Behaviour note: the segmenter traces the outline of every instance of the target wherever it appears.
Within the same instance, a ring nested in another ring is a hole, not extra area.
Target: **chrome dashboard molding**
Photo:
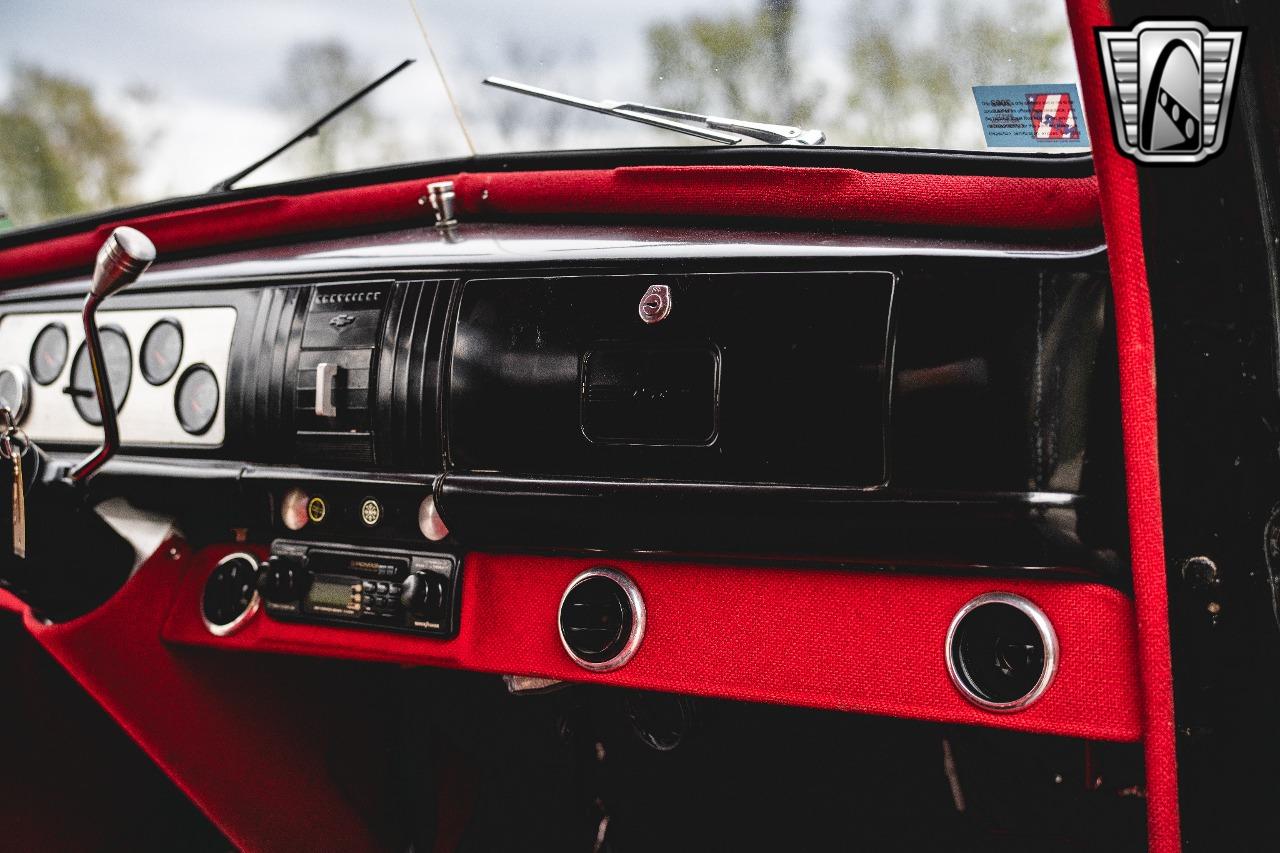
[[[449,230],[448,240],[430,226],[266,247],[211,253],[203,257],[167,261],[153,268],[129,293],[186,288],[281,284],[305,279],[306,283],[369,277],[439,276],[511,266],[609,265],[632,262],[704,262],[717,259],[736,262],[807,259],[817,262],[869,258],[1082,261],[1104,255],[1106,247],[1096,235],[1020,235],[1019,239],[1004,237],[925,237],[882,233],[824,232],[600,224],[463,223]],[[85,276],[0,291],[0,302],[82,295],[89,282]]]

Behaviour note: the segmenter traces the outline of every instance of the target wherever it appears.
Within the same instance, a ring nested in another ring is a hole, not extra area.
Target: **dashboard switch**
[[[320,417],[337,417],[337,410],[334,397],[338,365],[332,362],[320,362],[316,368],[315,414]]]
[[[422,501],[419,507],[418,519],[419,529],[423,536],[433,542],[442,540],[448,536],[449,532],[446,525],[440,516],[433,496],[428,494]]]
[[[443,614],[444,588],[443,578],[432,572],[412,572],[403,582],[399,591],[399,599],[401,604],[410,614],[420,616],[432,622],[439,622]]]
[[[301,566],[294,559],[280,555],[273,555],[259,567],[257,579],[257,590],[266,601],[275,604],[293,604],[301,598],[305,581]]]

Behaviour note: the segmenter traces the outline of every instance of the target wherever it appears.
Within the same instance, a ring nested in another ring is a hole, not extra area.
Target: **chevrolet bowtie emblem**
[[[329,325],[338,332],[342,332],[345,328],[355,321],[355,316],[348,314],[340,314],[330,318]]]
[[[1095,31],[1109,102],[1117,147],[1127,156],[1146,164],[1195,164],[1215,155],[1223,148],[1230,115],[1231,101],[1238,75],[1240,50],[1244,35],[1244,29],[1211,30],[1202,22],[1191,20],[1151,20],[1138,22],[1132,29],[1100,28]]]

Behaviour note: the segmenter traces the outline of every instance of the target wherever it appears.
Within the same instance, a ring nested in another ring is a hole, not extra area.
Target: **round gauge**
[[[0,408],[8,409],[12,417],[13,424],[21,421],[25,414],[30,395],[30,384],[27,371],[19,365],[9,365],[0,368]]]
[[[218,382],[213,372],[207,365],[199,364],[192,366],[185,371],[179,380],[175,396],[175,411],[180,424],[187,433],[194,435],[200,435],[206,432],[212,425],[219,409],[220,395]]]
[[[100,328],[99,335],[103,350],[107,378],[116,411],[120,411],[129,392],[132,376],[132,352],[127,338],[122,330],[114,326]],[[70,385],[64,391],[72,396],[73,402],[80,416],[90,425],[101,425],[101,419],[87,346],[82,343],[73,359]]]
[[[40,385],[48,385],[54,382],[61,374],[67,360],[69,349],[68,333],[63,323],[53,322],[45,326],[37,336],[31,350],[29,360],[30,374]]]
[[[141,345],[139,360],[142,375],[147,382],[153,385],[161,385],[170,380],[177,371],[183,350],[183,332],[181,326],[176,319],[166,318],[155,323],[147,333]]]

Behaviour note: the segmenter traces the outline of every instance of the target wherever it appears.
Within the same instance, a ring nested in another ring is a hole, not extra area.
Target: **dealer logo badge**
[[[1148,20],[1137,23],[1132,29],[1102,28],[1095,30],[1118,149],[1125,155],[1145,164],[1195,164],[1218,154],[1225,142],[1244,29],[1212,30],[1197,20]]]

